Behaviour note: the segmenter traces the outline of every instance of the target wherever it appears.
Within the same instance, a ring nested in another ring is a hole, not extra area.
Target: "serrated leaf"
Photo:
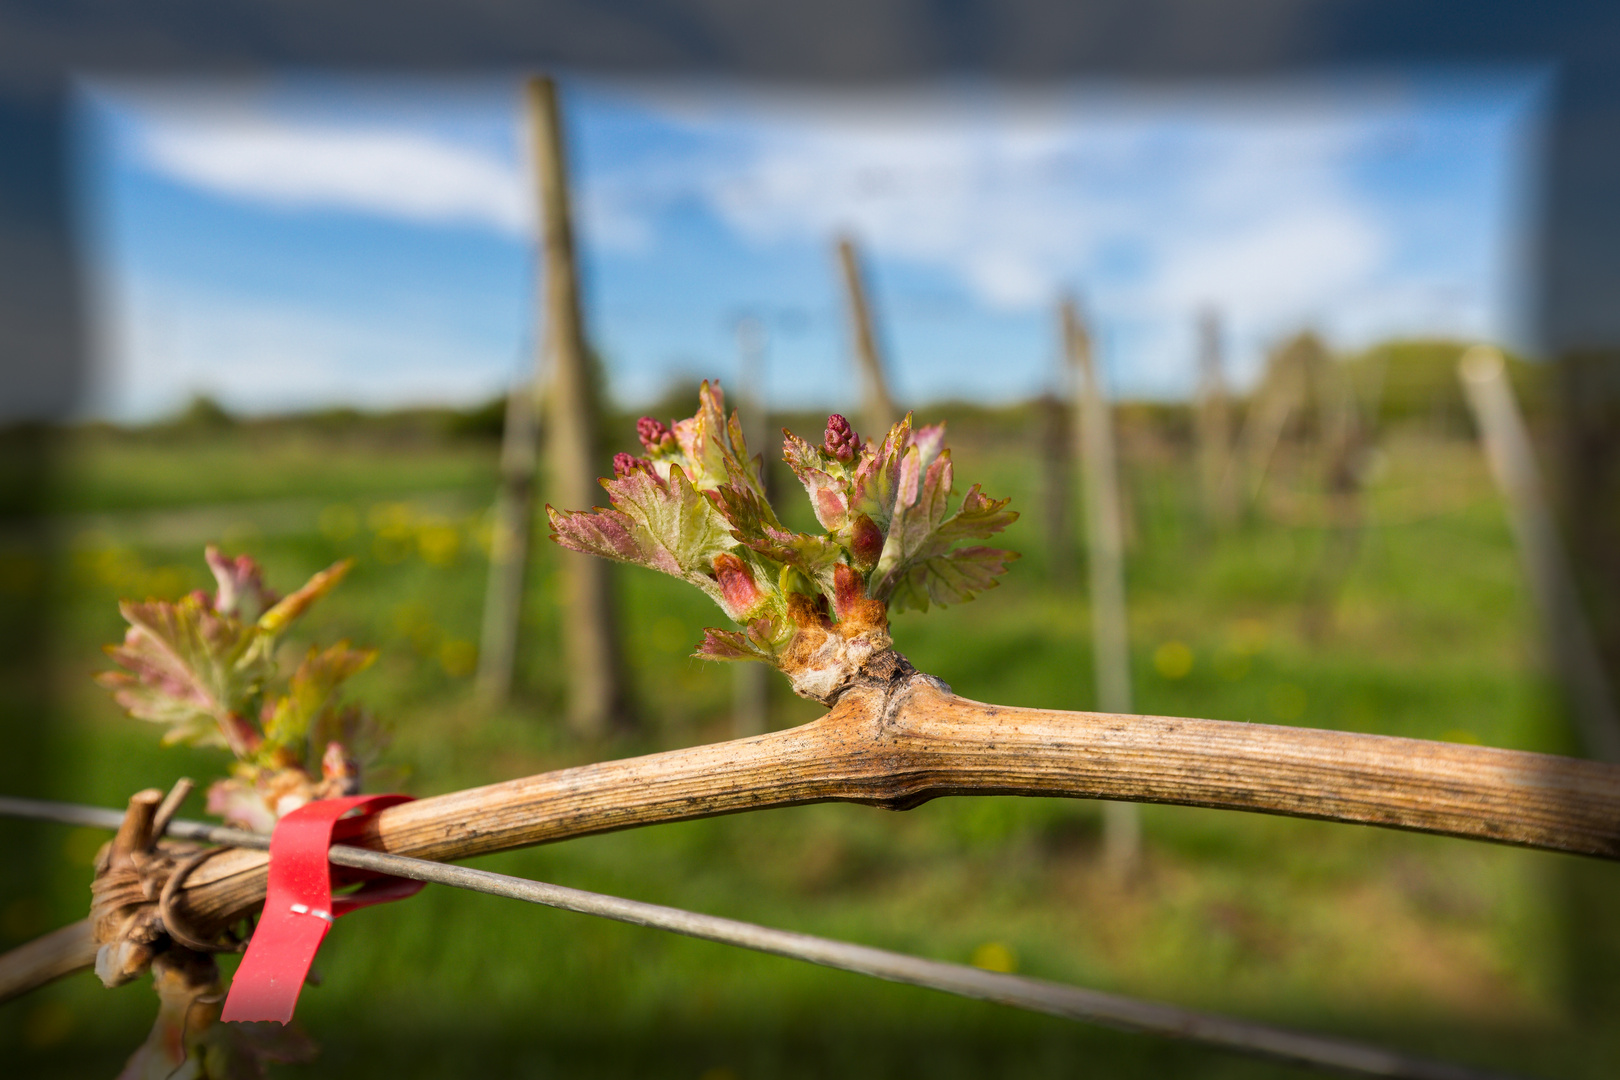
[[[566,548],[648,567],[687,580],[718,599],[718,588],[712,576],[713,558],[738,546],[727,522],[709,498],[695,488],[679,465],[674,465],[666,480],[648,467],[639,467],[622,477],[602,481],[614,508],[589,511],[559,511],[547,505],[553,539]]]
[[[1020,517],[1018,512],[1005,509],[1010,502],[1010,498],[996,500],[983,495],[980,485],[975,484],[969,491],[957,513],[941,524],[937,536],[942,542],[953,543],[969,539],[984,539],[1003,531]]]
[[[955,514],[946,515],[953,482],[953,468],[949,451],[941,448],[919,483],[914,479],[922,458],[922,447],[908,448],[897,476],[897,510],[872,579],[871,596],[904,611],[909,607],[925,611],[929,602],[941,605],[963,602],[994,583],[993,578],[1004,571],[1009,554],[986,548],[965,549],[972,554],[951,553],[950,549],[960,541],[986,538],[1007,528],[1019,515],[1006,509],[1009,499],[991,500],[975,484]]]
[[[678,576],[678,564],[671,558],[665,558],[662,547],[644,546],[636,540],[637,521],[620,510],[599,508],[591,511],[558,511],[548,505],[546,509],[553,531],[551,539],[568,549],[605,558],[642,565]]]
[[[257,628],[212,610],[206,600],[193,595],[174,601],[125,602],[119,607],[129,625],[123,644],[108,647],[107,653],[125,671],[101,673],[97,681],[112,690],[116,701],[135,717],[169,726],[163,741],[224,746],[240,757],[252,751],[259,737],[246,720],[274,667],[263,651],[253,648],[258,638]]]
[[[899,567],[926,554],[930,545],[940,542],[951,543],[938,535],[947,518],[949,497],[953,487],[953,468],[949,451],[942,452],[928,467],[926,474],[919,477],[921,453],[913,446],[903,455],[898,484],[896,509],[874,572],[874,579],[879,585]]]
[[[1007,563],[1020,557],[1015,552],[981,547],[968,547],[921,559],[910,564],[895,584],[887,602],[896,612],[908,610],[926,611],[931,603],[942,606],[970,601],[979,593],[1000,584],[996,579],[1005,572]]]

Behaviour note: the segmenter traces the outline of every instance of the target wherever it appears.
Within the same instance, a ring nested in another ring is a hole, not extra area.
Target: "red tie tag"
[[[404,794],[356,796],[312,801],[280,818],[272,834],[265,908],[231,984],[220,1018],[227,1021],[291,1021],[300,992],[319,947],[335,918],[358,908],[408,897],[421,889],[424,883],[344,868],[339,885],[363,881],[357,892],[333,898],[333,870],[327,858],[331,843],[353,837],[367,814],[412,799]],[[354,818],[338,820],[357,808],[363,812]]]

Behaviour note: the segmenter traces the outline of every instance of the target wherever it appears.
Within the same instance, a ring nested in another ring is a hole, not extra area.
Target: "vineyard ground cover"
[[[1546,1076],[1609,1077],[1620,1063],[1620,1042],[1603,1021],[1620,1001],[1620,943],[1600,913],[1620,894],[1620,867],[1348,826],[1150,806],[1145,878],[1124,890],[1097,874],[1098,809],[1072,801],[944,799],[900,815],[849,805],[807,807],[595,837],[480,861],[491,869],[951,960],[1015,966],[1023,973],[1360,1037]],[[309,1076],[566,1075],[708,1077],[928,1075],[1286,1077],[1298,1071],[1021,1014],[575,916],[431,888],[415,899],[339,925],[319,962],[325,985],[304,996],[303,1019],[323,1049]],[[1360,555],[1319,640],[1304,634],[1300,600],[1324,537],[1321,507],[1304,475],[1283,475],[1270,519],[1217,541],[1201,530],[1185,449],[1145,428],[1124,431],[1135,538],[1129,565],[1138,707],[1145,712],[1313,725],[1552,751],[1571,749],[1548,686],[1538,673],[1529,612],[1500,507],[1473,444],[1416,429],[1386,439]],[[301,530],[239,528],[223,537],[262,556],[272,580],[294,580],[351,553],[361,563],[320,615],[322,635],[379,644],[384,656],[355,689],[393,723],[406,789],[422,794],[727,735],[730,670],[686,657],[716,613],[695,591],[648,573],[619,576],[636,697],[648,728],[641,740],[588,751],[560,736],[555,574],[545,545],[527,597],[531,634],[514,706],[488,717],[471,705],[471,662],[483,590],[482,518],[421,510],[413,492],[460,490],[482,499],[493,487],[494,445],[331,435],[292,427],[185,439],[88,436],[61,457],[61,507],[83,514],[313,495],[325,501]],[[1030,424],[963,409],[951,429],[961,469],[1027,511],[1006,542],[1026,554],[1002,587],[968,606],[895,620],[899,648],[966,696],[1018,705],[1087,709],[1093,701],[1085,597],[1050,586]],[[65,548],[53,568],[51,753],[32,795],[117,806],[136,788],[220,771],[205,752],[157,748],[155,731],[127,721],[89,681],[101,644],[119,636],[116,597],[203,586],[198,538],[166,545],[120,538],[114,515],[100,533]],[[140,983],[111,992],[84,975],[0,1008],[0,1056],[46,1074],[111,1076],[150,1023],[151,991]],[[8,884],[0,926],[8,944],[84,914],[89,858],[104,835],[3,821],[0,836],[44,838],[39,876]],[[820,711],[772,685],[775,724],[801,723]]]

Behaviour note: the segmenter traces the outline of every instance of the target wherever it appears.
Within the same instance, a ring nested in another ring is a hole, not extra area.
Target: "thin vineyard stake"
[[[897,410],[889,390],[886,368],[878,344],[869,295],[858,252],[852,238],[845,236],[837,240],[837,253],[844,281],[854,348],[862,379],[861,423],[868,437],[877,437],[890,428],[897,418]]]
[[[476,688],[479,698],[489,704],[504,704],[510,697],[515,667],[533,514],[533,486],[537,470],[538,432],[536,391],[543,362],[537,349],[535,383],[525,380],[509,389],[500,460],[500,482],[495,505],[489,572],[482,625]]]
[[[603,497],[598,486],[598,389],[585,338],[572,224],[565,139],[556,85],[550,78],[536,77],[525,83],[540,197],[545,330],[552,371],[547,451],[550,474],[549,498],[560,507],[590,507]],[[612,727],[629,725],[612,600],[610,566],[606,561],[570,551],[558,551],[564,578],[564,643],[567,672],[567,717],[577,735],[600,738]]]
[[[1574,580],[1545,497],[1526,425],[1508,379],[1501,354],[1493,348],[1477,347],[1469,350],[1459,361],[1459,373],[1471,411],[1478,426],[1491,473],[1506,502],[1510,523],[1532,596],[1542,622],[1553,664],[1565,686],[1583,741],[1591,755],[1610,762],[1620,761],[1620,716],[1589,626],[1581,607]]]
[[[1322,350],[1317,354],[1311,381],[1317,400],[1319,458],[1329,526],[1318,560],[1303,591],[1303,630],[1308,641],[1323,641],[1333,626],[1338,597],[1355,564],[1365,519],[1362,474],[1366,435],[1360,405],[1346,365]]]
[[[1304,407],[1306,394],[1301,338],[1297,338],[1273,351],[1261,382],[1250,396],[1241,438],[1242,448],[1242,465],[1247,475],[1245,496],[1249,505],[1259,505],[1283,436],[1295,411]]]
[[[1220,317],[1213,308],[1201,312],[1198,320],[1199,380],[1197,415],[1198,461],[1202,500],[1206,519],[1217,531],[1230,527],[1236,516],[1236,487],[1231,468],[1232,456],[1230,410],[1223,363]]]
[[[1115,441],[1110,409],[1097,376],[1091,342],[1072,299],[1065,299],[1060,307],[1061,339],[1074,373],[1080,461],[1084,484],[1084,501],[1098,706],[1102,712],[1127,714],[1133,711],[1124,573],[1124,543]],[[1135,875],[1141,860],[1141,826],[1139,809],[1131,803],[1111,802],[1104,805],[1104,860],[1112,875],[1123,881]]]
[[[1184,1039],[1247,1054],[1354,1074],[1421,1080],[1507,1080],[1500,1074],[1416,1057],[1392,1050],[1040,980],[911,956],[880,949],[505,875],[343,845],[332,845],[329,860],[338,865],[454,887],[676,933],[956,995],[1135,1032]],[[116,829],[125,815],[115,810],[0,797],[0,814]],[[168,832],[173,836],[265,850],[269,844],[268,836],[199,822],[171,821]]]

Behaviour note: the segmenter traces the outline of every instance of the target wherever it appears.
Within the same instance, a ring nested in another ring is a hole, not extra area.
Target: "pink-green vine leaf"
[[[973,599],[977,594],[997,585],[997,578],[1005,571],[1007,563],[1019,557],[1015,552],[983,547],[969,547],[923,558],[910,564],[895,583],[888,600],[890,608],[898,612],[908,610],[926,611],[931,603],[940,606],[962,603]]]
[[[977,484],[970,489],[957,513],[943,523],[938,532],[938,538],[944,542],[953,543],[970,539],[984,539],[1003,531],[1019,517],[1018,512],[1005,509],[1011,498],[996,500],[985,496]]]
[[[281,633],[294,621],[300,617],[317,601],[338,585],[353,566],[354,559],[344,559],[317,573],[303,586],[270,607],[257,621],[258,629],[269,636]]]
[[[224,746],[241,758],[255,751],[260,735],[245,718],[254,715],[265,682],[274,669],[266,652],[255,648],[257,629],[213,610],[210,599],[193,594],[178,601],[125,602],[119,607],[129,625],[123,642],[106,650],[123,671],[103,672],[97,680],[113,692],[115,700],[134,717],[169,726],[163,742]]]
[[[911,443],[911,418],[909,414],[890,429],[882,444],[875,448],[869,443],[863,448],[850,488],[850,506],[852,510],[866,515],[886,534],[892,518],[899,489],[902,461]]]
[[[738,546],[727,522],[711,500],[690,482],[683,468],[677,464],[670,468],[666,479],[650,467],[637,467],[625,476],[601,481],[614,507],[587,512],[547,510],[555,541],[570,549],[644,566],[687,580],[718,600],[719,593],[712,571],[714,558]]]
[[[118,669],[96,676],[132,716],[167,726],[164,741],[226,747],[236,759],[229,776],[209,788],[209,810],[244,828],[267,829],[285,812],[311,800],[358,791],[361,775],[386,743],[386,733],[367,709],[338,699],[344,682],[373,663],[376,653],[344,642],[325,648],[311,647],[290,675],[280,671],[274,646],[279,633],[336,585],[351,564],[339,563],[315,575],[304,587],[247,622],[268,592],[253,561],[245,556],[227,560],[212,548],[205,555],[220,584],[216,597],[196,591],[176,601],[124,602],[120,609],[129,625],[122,642],[106,650]]]
[[[782,531],[774,510],[761,492],[742,484],[725,484],[708,492],[708,497],[729,526],[734,539],[744,542],[751,536],[760,534],[767,529]]]
[[[636,523],[627,513],[612,509],[596,509],[592,511],[557,511],[548,505],[546,509],[553,530],[552,539],[563,547],[579,552],[625,562],[635,563],[678,576],[678,566],[673,559],[659,562],[660,547],[644,551],[635,537]]]
[[[946,515],[953,484],[953,469],[949,451],[941,449],[918,484],[911,479],[917,467],[908,451],[901,470],[896,513],[882,554],[872,575],[871,596],[902,610],[910,608],[925,610],[930,602],[939,605],[964,602],[993,584],[1012,556],[989,548],[968,549],[975,554],[954,559],[949,549],[961,541],[986,538],[1000,532],[1017,519],[1017,513],[1006,509],[1009,499],[995,500],[985,497],[977,484],[969,491],[955,514]]]

